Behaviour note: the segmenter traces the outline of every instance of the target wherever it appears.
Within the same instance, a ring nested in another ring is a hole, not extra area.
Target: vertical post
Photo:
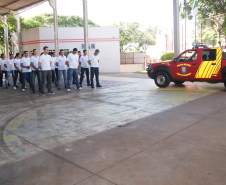
[[[22,42],[21,27],[20,19],[19,15],[16,15],[16,28],[17,36],[17,40],[18,44],[17,42],[18,52],[20,52],[21,54],[22,50]]]
[[[201,27],[200,32],[201,44],[203,42],[203,38],[202,40],[203,34],[203,24],[201,22]]]
[[[195,44],[197,44],[197,15],[195,13]]]
[[[59,44],[58,29],[58,20],[57,5],[57,0],[49,0],[49,3],[53,10],[54,22],[54,39],[55,53],[57,54],[59,51]]]
[[[174,22],[173,20],[174,24],[174,51],[176,57],[180,52],[180,45],[179,30],[179,4],[178,0],[173,0],[173,10]]]
[[[4,15],[3,18],[4,32],[4,41],[5,55],[8,59],[9,56],[9,37],[8,26],[7,19],[7,15]]]
[[[184,37],[184,47],[186,51],[187,48],[187,2],[188,1],[184,0],[184,4],[185,18],[185,24]]]
[[[84,28],[84,45],[86,50],[89,50],[88,41],[88,13],[87,0],[83,0],[83,14]]]

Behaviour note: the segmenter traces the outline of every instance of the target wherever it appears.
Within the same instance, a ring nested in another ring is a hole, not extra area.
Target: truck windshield
[[[179,62],[191,62],[197,60],[197,52],[194,50],[190,50],[188,51],[187,51],[181,54],[178,59]]]

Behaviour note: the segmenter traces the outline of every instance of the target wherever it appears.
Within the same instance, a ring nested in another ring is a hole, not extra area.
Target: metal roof
[[[45,1],[47,0],[0,0],[0,15],[4,15],[14,11],[18,11],[29,7]]]

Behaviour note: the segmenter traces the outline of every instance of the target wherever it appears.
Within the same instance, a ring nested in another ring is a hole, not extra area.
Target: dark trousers
[[[3,85],[3,73],[4,72],[0,71],[0,87],[4,86]]]
[[[56,82],[59,82],[58,81],[59,77],[58,72],[58,68],[55,68],[55,72]],[[57,83],[55,85],[57,86]]]
[[[58,70],[57,73],[58,71],[57,75],[58,73],[58,79],[56,85],[58,89],[60,88],[60,84],[62,76],[63,76],[64,86],[66,89],[67,87],[67,73],[66,75],[67,71],[65,70]]]
[[[38,81],[38,86],[40,94],[42,92],[42,88],[41,79],[41,75],[39,70],[34,70],[33,72],[32,70],[31,77],[31,89],[33,92],[34,94],[36,90],[35,91],[36,83],[36,77]]]
[[[44,90],[46,85],[48,92],[49,93],[53,92],[52,91],[52,71],[50,70],[46,71],[41,71],[41,93],[43,93],[46,91]]]
[[[19,71],[15,70],[13,70],[12,73],[13,82],[13,86],[16,87],[17,85],[17,81],[19,77]]]
[[[80,86],[79,87],[78,76],[78,70],[77,69],[73,69],[69,68],[67,72],[67,88],[70,89],[71,87],[72,81],[74,76],[75,83],[78,90]]]
[[[26,81],[29,85],[31,89],[31,73],[29,72],[24,72],[26,73],[22,73],[22,89],[25,89],[26,83]]]
[[[89,69],[90,68],[81,68],[80,84],[81,85],[82,85],[84,77],[86,74],[87,86],[90,86],[90,79],[89,74],[90,76],[89,72],[90,74]]]
[[[56,77],[56,73],[54,68],[52,71],[52,83],[56,83],[55,84],[57,83]]]
[[[91,86],[94,87],[94,76],[96,80],[96,86],[99,86],[100,85],[99,80],[99,68],[91,67]]]

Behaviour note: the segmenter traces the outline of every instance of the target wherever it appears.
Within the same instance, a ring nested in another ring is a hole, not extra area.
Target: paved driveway
[[[172,86],[165,89],[158,89],[151,80],[142,75],[113,75],[102,75],[103,84],[103,88],[92,90],[85,88],[78,92],[75,91],[69,94],[61,91],[54,96],[50,96],[40,97],[37,95],[24,94],[18,91],[4,90],[0,90],[0,127],[0,165],[13,161],[24,159],[44,149],[49,149],[81,139],[115,127],[123,126],[131,122],[166,110],[174,107],[224,89],[222,85],[203,84],[197,83],[198,84],[187,83],[185,87],[178,87]]]

